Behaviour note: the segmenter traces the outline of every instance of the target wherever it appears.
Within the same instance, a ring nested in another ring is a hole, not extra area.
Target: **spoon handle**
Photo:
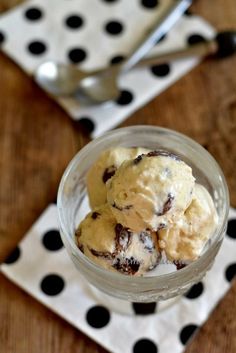
[[[165,63],[170,61],[192,57],[196,57],[203,58],[207,56],[214,56],[218,58],[223,58],[228,57],[236,53],[236,31],[227,31],[219,32],[213,39],[205,40],[201,42],[194,44],[188,46],[181,49],[174,50],[162,53],[163,54],[155,55],[143,59],[137,63],[136,67],[145,66],[156,65]]]
[[[129,56],[121,66],[120,68],[120,72],[123,73],[129,70],[139,62],[156,43],[161,37],[165,35],[192,3],[192,0],[172,0],[165,10],[157,20],[155,23],[154,29],[153,27],[146,33],[144,35],[139,41]]]
[[[167,63],[174,60],[185,59],[191,57],[198,57],[202,58],[209,55],[213,55],[217,53],[218,47],[217,42],[213,39],[208,41],[191,45],[188,46],[182,49],[179,49],[166,52],[163,53],[158,55],[154,55],[147,58],[144,58],[139,62],[134,66],[136,67],[156,65]]]

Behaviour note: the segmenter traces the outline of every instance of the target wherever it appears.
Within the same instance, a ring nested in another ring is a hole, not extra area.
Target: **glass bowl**
[[[133,126],[114,130],[94,140],[85,146],[73,159],[68,166],[63,176],[59,187],[58,198],[59,223],[62,239],[67,250],[78,271],[85,276],[87,280],[97,288],[105,293],[118,298],[134,302],[151,302],[169,299],[177,296],[185,292],[194,284],[200,281],[213,264],[216,255],[221,245],[226,229],[229,204],[229,199],[227,185],[221,169],[211,155],[197,143],[184,135],[168,129],[151,126]],[[212,196],[219,218],[217,228],[199,258],[184,268],[174,272],[159,275],[138,277],[134,276],[129,276],[104,269],[93,262],[80,251],[76,245],[74,236],[76,228],[80,222],[89,211],[89,207],[86,189],[86,172],[105,149],[118,146],[129,147],[144,147],[152,150],[159,149],[165,149],[173,152],[178,155],[191,166],[197,182],[205,186]]]

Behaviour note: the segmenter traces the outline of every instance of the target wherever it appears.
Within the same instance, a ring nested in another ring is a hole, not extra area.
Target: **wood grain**
[[[79,125],[75,123],[53,102],[6,56],[0,53],[1,80],[0,91],[0,168],[0,262],[4,259],[20,240],[26,231],[38,217],[47,205],[55,199],[59,181],[65,167],[75,153],[88,142],[89,138]],[[236,56],[223,61],[207,60],[158,97],[127,119],[121,126],[137,124],[150,124],[163,126],[175,129],[188,135],[207,147],[219,163],[224,171],[230,188],[231,204],[236,206],[236,177],[235,173],[236,151],[235,145],[236,129]],[[58,351],[79,353],[106,352],[101,347],[40,304],[9,281],[0,274],[0,351],[6,353],[20,353],[39,352],[49,353]],[[236,327],[236,283],[214,311],[208,320],[186,350],[187,353],[234,353],[236,349],[235,331]],[[235,0],[219,0],[211,1],[198,0],[193,7],[193,11],[203,16],[219,30],[228,29],[236,27],[236,11]],[[0,0],[0,11],[4,11],[22,1],[18,0]]]

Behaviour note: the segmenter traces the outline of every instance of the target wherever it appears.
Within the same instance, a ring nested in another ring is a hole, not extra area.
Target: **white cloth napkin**
[[[148,307],[126,303],[126,307],[118,300],[114,305],[119,308],[122,304],[125,311],[143,313],[146,309],[153,310],[154,314],[127,316],[119,314],[109,309],[111,302],[106,296],[101,302],[96,291],[92,290],[84,279],[75,268],[61,243],[58,229],[56,205],[50,205],[30,230],[16,249],[1,267],[1,271],[10,279],[22,288],[73,325],[85,333],[110,351],[116,353],[138,353],[142,352],[155,353],[178,353],[183,352],[187,341],[191,336],[197,327],[201,326],[217,303],[227,291],[230,285],[230,281],[236,273],[236,210],[230,209],[228,228],[224,241],[213,267],[203,280],[192,288],[188,294],[182,298],[175,304],[164,311],[159,312],[159,308],[152,304]]]
[[[48,60],[54,60],[65,63],[73,61],[82,69],[89,70],[106,67],[115,56],[127,56],[137,39],[141,37],[154,21],[156,17],[169,0],[112,0],[32,0],[0,16],[0,43],[2,40],[2,49],[29,74],[33,73],[39,64]],[[199,62],[195,59],[188,59],[169,63],[161,67],[136,69],[131,72],[121,79],[120,86],[123,92],[119,101],[107,106],[82,107],[75,99],[55,99],[64,108],[73,119],[79,120],[91,131],[93,138],[121,123],[125,118],[152,99],[184,75]],[[201,36],[208,38],[214,36],[214,29],[200,17],[184,15],[183,17],[168,34],[152,51],[151,55],[171,49],[184,47],[190,39],[192,43]]]

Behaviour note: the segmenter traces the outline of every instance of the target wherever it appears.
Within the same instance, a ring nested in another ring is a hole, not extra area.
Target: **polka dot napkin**
[[[119,299],[114,305],[134,315],[123,315],[110,310],[111,301],[106,294],[101,302],[96,290],[91,288],[74,267],[61,241],[58,229],[56,205],[50,205],[31,229],[23,240],[1,267],[1,271],[10,279],[22,288],[73,325],[95,340],[111,352],[118,353],[182,353],[187,342],[197,329],[207,318],[212,310],[228,289],[231,281],[236,274],[236,210],[230,209],[227,233],[213,267],[203,280],[191,288],[188,293],[167,309],[162,311],[159,310],[159,304],[153,303],[148,304],[126,303],[126,307]]]
[[[131,48],[155,20],[159,13],[169,0],[69,0],[32,0],[0,16],[0,41],[2,49],[29,74],[33,73],[40,63],[50,60],[54,60],[64,63],[72,63],[85,70],[99,69],[120,61],[124,57],[128,55]],[[73,119],[80,120],[92,134],[95,137],[114,127],[136,110],[160,93],[190,70],[199,62],[195,59],[188,59],[151,67],[135,69],[120,80],[121,94],[117,101],[107,106],[82,107],[76,99],[57,99],[58,103],[64,108]],[[192,16],[187,12],[175,26],[155,47],[152,51],[152,55],[171,49],[184,47],[188,43],[193,43],[203,38],[210,38],[214,36],[214,29],[198,16]]]

